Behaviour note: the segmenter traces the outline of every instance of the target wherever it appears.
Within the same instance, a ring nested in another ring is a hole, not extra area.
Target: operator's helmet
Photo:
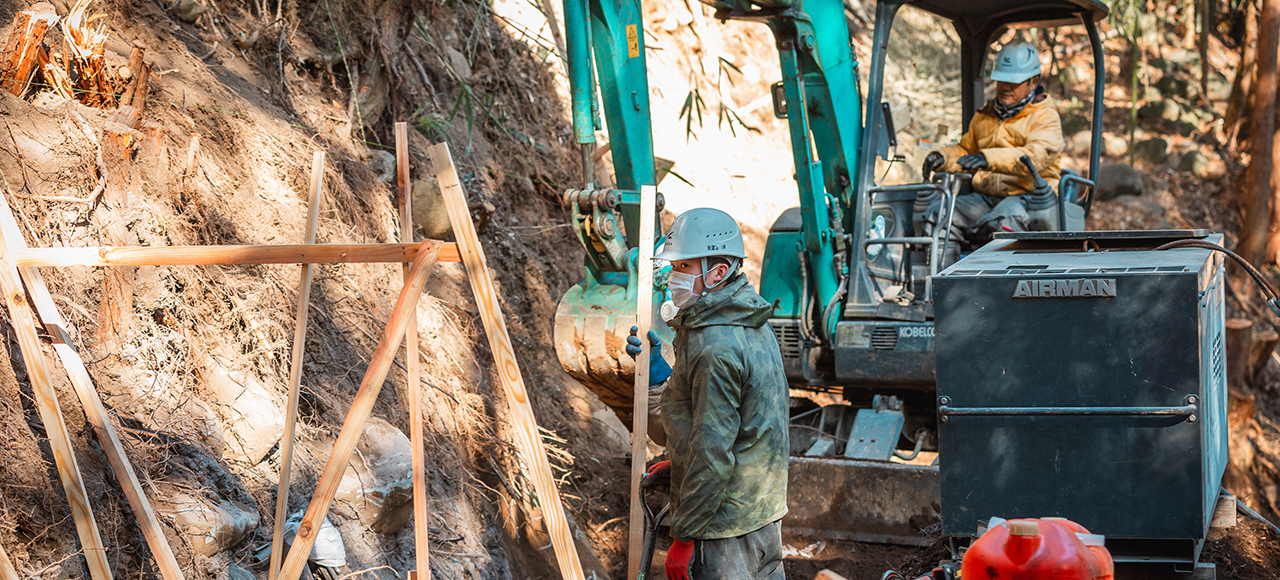
[[[992,81],[997,81],[1018,84],[1041,74],[1041,63],[1038,51],[1033,44],[1023,41],[1019,41],[1004,46],[996,56],[991,76]]]
[[[736,221],[726,212],[711,208],[696,208],[684,212],[675,219],[668,233],[663,249],[655,258],[669,261],[684,260],[716,256],[726,256],[744,259],[746,255],[740,230]]]

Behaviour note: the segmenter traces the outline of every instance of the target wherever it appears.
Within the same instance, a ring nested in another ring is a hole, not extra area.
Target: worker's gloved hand
[[[964,169],[971,172],[976,170],[985,169],[988,167],[988,162],[983,153],[976,153],[963,156],[958,159],[957,163]]]
[[[941,168],[945,163],[945,157],[939,152],[935,151],[929,153],[924,159],[922,167],[922,174],[927,180],[931,174]]]
[[[694,540],[684,541],[675,538],[672,544],[668,551],[665,563],[666,578],[669,580],[689,580],[689,568],[691,559],[693,554]]]
[[[672,369],[660,352],[662,343],[654,331],[650,330],[648,334],[649,342],[651,348],[649,364],[649,381],[651,386],[660,384],[666,381],[672,373]],[[633,326],[627,339],[625,350],[631,358],[636,359],[641,351],[641,344],[638,334],[638,326]]]

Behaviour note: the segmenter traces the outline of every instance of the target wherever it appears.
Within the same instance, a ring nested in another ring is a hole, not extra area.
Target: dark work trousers
[[[753,532],[737,537],[712,540],[696,540],[691,565],[691,580],[785,580],[783,563],[780,520],[768,524]]]
[[[951,223],[951,235],[943,261],[942,269],[958,260],[962,245],[966,248],[975,249],[990,241],[993,232],[1004,231],[1006,225],[1010,231],[1025,231],[1029,218],[1026,201],[1024,195],[1002,196],[993,196],[977,193],[956,196],[954,218]],[[945,213],[941,198],[929,208],[924,219],[925,223],[936,224]]]

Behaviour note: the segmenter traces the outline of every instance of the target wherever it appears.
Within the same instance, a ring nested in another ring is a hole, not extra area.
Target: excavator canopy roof
[[[992,25],[1018,28],[1029,27],[1039,27],[1044,28],[1067,24],[1079,24],[1081,14],[1089,14],[1095,22],[1107,17],[1109,8],[1099,0],[912,0],[907,3],[956,22],[973,30],[988,28]]]

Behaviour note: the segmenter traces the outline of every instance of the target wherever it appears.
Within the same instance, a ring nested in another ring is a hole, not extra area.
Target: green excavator
[[[984,69],[993,43],[1010,29],[1082,26],[1093,52],[1094,79],[1088,174],[1066,173],[1050,196],[1048,230],[1083,230],[1098,175],[1104,78],[1102,46],[1096,24],[1108,14],[1107,6],[1096,0],[880,0],[876,3],[870,63],[856,62],[848,22],[853,11],[840,0],[715,0],[715,18],[760,22],[773,32],[783,78],[773,86],[773,113],[788,122],[798,205],[777,217],[766,240],[759,292],[775,305],[771,324],[779,339],[792,388],[841,393],[846,404],[815,408],[798,399],[793,404],[793,455],[788,515],[783,526],[789,532],[837,539],[923,545],[929,542],[920,532],[938,521],[938,472],[935,466],[892,462],[936,447],[936,396],[932,283],[950,241],[947,226],[924,231],[919,216],[939,198],[944,208],[967,189],[966,174],[935,174],[931,179],[892,184],[877,176],[877,163],[903,161],[894,118],[904,105],[925,109],[936,104],[895,102],[886,88],[886,65],[895,21],[905,7],[952,27],[959,43],[959,121],[964,127],[984,101]],[[575,140],[583,147],[583,188],[565,191],[563,199],[585,252],[586,277],[563,296],[556,315],[554,341],[564,368],[625,418],[632,412],[634,362],[624,352],[625,338],[636,321],[640,186],[658,185],[647,77],[643,8],[639,0],[563,0]],[[596,135],[603,115],[614,168],[613,188],[599,188],[592,172]],[[657,311],[666,299],[665,274],[655,274],[653,325],[668,346],[672,335]]]

